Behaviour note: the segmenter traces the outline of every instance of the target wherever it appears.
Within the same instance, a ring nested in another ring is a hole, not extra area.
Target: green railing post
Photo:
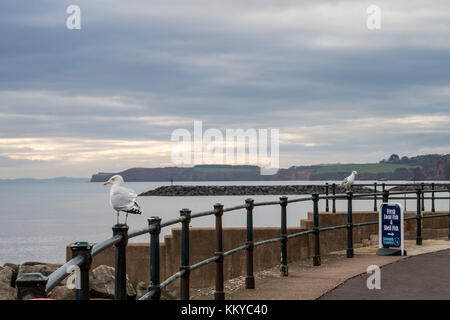
[[[384,184],[383,185],[383,191],[382,202],[385,203],[389,203],[389,190],[386,190]],[[378,236],[381,237],[381,234]],[[385,248],[385,246],[382,247]]]
[[[126,279],[126,248],[128,241],[128,225],[118,224],[112,227],[114,237],[115,235],[121,235],[122,237],[121,241],[115,244],[115,293],[114,300],[127,300]]]
[[[332,202],[332,212],[335,213],[336,213],[336,199],[337,198],[333,197]],[[335,196],[336,194],[336,185],[337,184],[333,183],[332,188],[332,195]]]
[[[17,294],[18,300],[27,300],[39,298],[47,298],[47,294],[45,289],[47,284],[48,278],[40,273],[26,273],[18,279],[16,281]]]
[[[435,212],[435,191],[434,193],[435,187],[435,183],[433,182],[431,186],[432,192],[431,194],[432,198],[432,206],[431,211],[434,212]]]
[[[155,294],[151,298],[151,300],[160,300],[161,293],[160,284],[160,244],[159,237],[161,230],[161,218],[153,216],[148,221],[149,225],[153,225],[156,227],[150,231],[150,281],[149,290],[155,290]]]
[[[79,266],[80,270],[80,288],[75,287],[75,300],[89,300],[90,296],[89,279],[89,272],[91,267],[92,259],[91,251],[93,246],[87,242],[77,242],[71,246],[72,258],[80,255],[84,256],[83,264]]]
[[[249,198],[245,200],[246,205],[247,217],[246,243],[247,247],[246,251],[247,253],[246,258],[247,256],[247,274],[245,280],[245,285],[246,289],[255,289],[255,283],[253,271],[253,251],[254,247],[253,234],[253,216],[254,200]]]
[[[181,239],[181,264],[180,271],[184,271],[184,273],[180,279],[180,300],[190,300],[190,261],[189,256],[190,252],[189,241],[189,225],[191,218],[191,211],[188,209],[182,209],[180,212],[180,216],[184,218],[182,222]]]
[[[215,218],[216,238],[216,249],[215,254],[218,258],[216,261],[216,283],[214,296],[215,300],[225,300],[224,288],[223,267],[224,252],[223,254],[222,228],[223,205],[218,203],[214,205],[216,220]]]
[[[375,192],[374,199],[374,211],[376,212],[378,211],[377,200],[377,194],[376,196],[377,190],[377,182],[374,182],[374,194]]]
[[[347,209],[347,238],[347,258],[353,258],[354,254],[353,243],[353,235],[352,230],[353,232],[352,213],[352,204],[353,194],[350,190],[350,192],[347,192],[347,204],[348,202]]]
[[[416,245],[422,245],[422,230],[421,226],[422,222],[421,209],[421,193],[422,193],[420,189],[416,189],[417,201],[417,206],[416,225]]]
[[[288,198],[284,196],[280,197],[281,213],[281,226],[280,233],[282,239],[281,242],[281,261],[280,272],[281,276],[288,276],[288,272],[287,251],[287,215],[286,217],[287,202]]]
[[[425,188],[423,181],[421,184],[422,194],[422,209],[421,207],[422,212],[425,211],[425,192],[423,192]]]
[[[389,201],[389,190],[383,190],[383,203],[388,203]]]
[[[327,182],[325,185],[325,193],[327,197],[329,194],[329,185]],[[328,212],[329,212],[329,200],[330,199],[326,198],[326,206],[325,211]]]
[[[320,247],[320,240],[319,219],[319,213],[318,206],[319,198],[319,194],[315,193],[313,195],[312,193],[313,203],[313,214],[314,220],[313,218],[314,228],[313,226],[314,232],[314,248],[313,265],[316,266],[320,266],[321,264]]]

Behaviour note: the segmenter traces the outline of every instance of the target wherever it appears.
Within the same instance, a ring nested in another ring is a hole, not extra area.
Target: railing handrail
[[[381,181],[377,181],[379,182],[365,183],[357,183],[359,182],[352,184],[355,186],[372,186],[376,183],[377,186],[383,186],[381,185],[388,186],[394,186],[392,187],[401,186],[423,186],[421,185],[428,186],[449,186],[450,182],[444,182],[438,183],[432,182],[428,182],[408,183],[385,183]]]
[[[417,186],[416,190],[406,191],[395,191],[385,190],[382,192],[365,192],[355,194],[351,193],[352,199],[363,199],[372,197],[376,200],[387,192],[388,196],[395,195],[405,195],[405,199],[417,199],[415,198],[406,197],[407,194],[414,194],[419,195],[423,202],[425,193],[432,193],[433,199],[450,199],[449,197],[434,197],[434,193],[446,192],[450,192],[449,183],[436,183],[396,184],[376,183],[368,184],[358,183],[354,186],[376,186],[397,186]],[[137,236],[154,232],[158,227],[154,224],[150,224],[147,227],[129,232],[124,240],[122,235],[118,234],[97,244],[92,248],[91,255],[94,256],[108,248],[121,242]],[[51,274],[50,274],[44,291],[48,293],[69,275],[68,270],[71,266],[82,266],[86,259],[84,255],[78,255],[68,261]],[[324,231],[348,228],[349,224],[345,225],[331,226],[302,231],[297,233],[260,241],[252,243],[252,246],[258,246],[304,235]],[[332,195],[316,195],[283,200],[285,204],[306,201],[333,200],[348,199],[349,193],[343,194],[337,194],[333,193]],[[251,208],[259,206],[282,205],[281,197],[279,201],[268,201],[248,203],[227,208],[220,209],[222,213]],[[157,289],[151,289],[143,298],[150,298],[159,290],[185,274],[187,270],[183,270],[174,274],[162,282]],[[217,261],[221,259],[220,255],[216,255],[190,266],[188,270],[194,270],[207,264]],[[186,221],[185,215],[181,217],[165,221],[160,223],[159,229]],[[217,214],[219,209],[214,209],[190,214],[190,219]],[[245,244],[221,254],[222,258],[249,248],[250,244]],[[423,187],[428,185],[437,186],[447,186],[447,189],[437,190],[435,189],[427,190]],[[351,224],[352,227],[364,226],[379,223],[377,221],[354,224]],[[450,216],[450,214],[427,215],[419,218],[426,218]],[[416,219],[416,217],[405,218],[405,220]],[[329,185],[327,183],[327,194]],[[333,188],[337,185],[333,183]]]
[[[190,267],[191,270],[193,270],[217,260],[217,255],[203,260]],[[256,246],[282,241],[284,237],[276,237],[278,238],[267,239],[253,243],[256,248]],[[342,225],[318,228],[319,231],[325,231],[348,228],[348,224]],[[332,196],[319,196],[318,199],[347,199],[347,194],[337,194]],[[224,253],[224,257],[241,251],[247,248],[249,245],[244,245],[230,250]],[[252,207],[281,204],[281,201],[267,201],[269,202],[252,203]],[[383,195],[383,192],[379,192],[375,193],[367,193],[353,194],[353,198]],[[250,206],[247,204],[228,208],[223,208],[222,212],[229,212],[246,208]],[[215,210],[191,214],[191,218],[196,217],[212,215],[217,211]],[[292,238],[315,232],[312,230],[306,230],[301,232],[289,235],[288,238]],[[306,197],[304,198],[299,198],[286,201],[289,203],[312,200],[314,197]],[[375,221],[371,222],[368,222],[353,224],[355,227],[378,224],[380,221]],[[390,194],[417,194],[416,190],[412,191],[398,191],[390,192]],[[421,193],[434,192],[450,192],[450,188],[445,190],[420,190]],[[428,218],[433,217],[450,216],[450,214],[446,214],[427,216]],[[141,299],[144,300],[150,297],[145,294]],[[170,279],[176,276],[178,272],[168,278]],[[174,278],[171,282],[175,280],[177,278]]]

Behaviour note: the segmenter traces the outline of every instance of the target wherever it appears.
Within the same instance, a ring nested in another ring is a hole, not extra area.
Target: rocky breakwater
[[[397,186],[390,189],[388,190],[393,191],[414,191],[418,189],[422,189],[420,185],[418,186],[410,185],[406,185],[404,186]],[[440,185],[436,185],[434,188],[435,191],[441,190],[445,190],[450,189],[450,183],[448,186]],[[433,190],[431,185],[425,185],[423,189],[427,191],[432,190]]]
[[[47,277],[63,265],[59,264],[40,262],[26,262],[22,264],[5,263],[0,269],[0,300],[13,300],[17,299],[17,289],[15,285],[17,279],[26,273],[40,273]],[[90,271],[89,277],[90,285],[90,297],[93,299],[114,299],[114,268],[105,265],[101,265]],[[74,300],[74,290],[69,288],[67,285],[68,278],[66,278],[48,294],[48,298],[59,300]],[[128,279],[127,275],[127,295],[130,300],[138,299],[148,291],[148,284],[141,282],[135,288]],[[164,293],[161,298],[164,299],[173,299],[173,297]]]
[[[196,186],[174,185],[172,186],[163,186],[140,194],[140,196],[206,196],[229,195],[296,195],[294,194],[304,195],[316,193],[325,194],[326,190],[326,186],[310,185],[282,185],[240,186],[235,185],[229,186]],[[358,186],[354,186],[352,189],[354,193],[369,193],[374,191],[369,188]],[[336,193],[345,193],[345,188],[336,185]],[[329,194],[332,194],[331,185],[329,187]]]
[[[0,300],[15,300],[17,297],[17,289],[15,285],[16,280],[27,273],[40,273],[45,276],[49,276],[53,272],[59,268],[62,264],[47,263],[41,262],[26,262],[22,264],[6,263],[0,269]],[[71,294],[73,299],[73,291],[66,288],[64,282],[53,290],[49,296],[51,298],[60,297],[68,298],[65,296]]]

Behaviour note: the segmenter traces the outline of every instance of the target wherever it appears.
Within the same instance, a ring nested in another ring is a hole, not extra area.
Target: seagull
[[[352,171],[351,175],[347,177],[342,181],[341,186],[345,186],[346,191],[350,191],[351,187],[353,184],[355,180],[355,176],[357,175],[357,171]]]
[[[139,206],[136,202],[137,195],[135,191],[131,189],[127,188],[123,186],[124,182],[122,176],[118,175],[113,175],[109,180],[104,183],[104,185],[112,184],[110,191],[110,201],[111,205],[117,213],[117,224],[119,224],[119,215],[120,211],[125,212],[126,214],[125,225],[127,225],[127,219],[129,213],[134,214],[143,214]]]

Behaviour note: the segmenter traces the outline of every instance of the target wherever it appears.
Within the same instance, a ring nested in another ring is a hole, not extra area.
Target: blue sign
[[[380,214],[380,229],[381,245],[386,248],[387,247],[401,247],[403,243],[403,239],[402,235],[403,231],[403,214],[401,206],[398,204],[391,204],[383,203],[381,207]]]

